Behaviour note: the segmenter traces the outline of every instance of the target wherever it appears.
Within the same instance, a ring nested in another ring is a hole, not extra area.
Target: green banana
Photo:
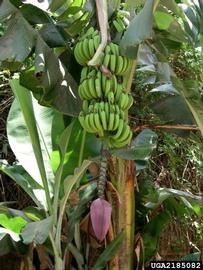
[[[94,36],[93,40],[94,44],[94,47],[95,51],[96,51],[100,43],[100,37],[101,36],[98,35]]]
[[[88,61],[91,57],[89,50],[89,41],[87,38],[83,40],[82,45],[82,50],[84,55],[87,60]]]
[[[113,135],[110,137],[114,140],[115,140],[120,137],[121,134],[124,126],[124,120],[123,119],[119,119],[119,124],[117,132],[116,131],[115,135]]]
[[[122,56],[118,55],[117,58],[117,62],[115,74],[118,75],[120,75],[122,72],[124,64],[124,60]]]
[[[100,78],[96,78],[95,81],[95,91],[97,95],[98,98],[101,98],[102,96],[101,80]]]
[[[82,104],[82,108],[85,113],[87,113],[89,109],[89,102],[86,100],[84,100]]]
[[[82,42],[79,42],[78,45],[78,51],[77,49],[78,53],[79,57],[80,56],[82,63],[82,65],[85,65],[87,61],[87,60],[83,53],[83,46]]]
[[[111,106],[110,107],[110,112],[108,124],[108,130],[111,131],[112,131],[114,127],[115,115]]]
[[[89,123],[92,129],[93,130],[95,131],[93,132],[98,132],[98,128],[96,126],[94,118],[94,113],[90,113],[89,116]]]
[[[91,94],[93,98],[97,98],[97,95],[95,87],[95,80],[92,78],[91,78],[87,80],[88,82],[88,87]]]
[[[123,109],[125,108],[127,103],[128,103],[128,98],[127,94],[123,93],[120,95],[119,102],[118,100],[120,108]]]
[[[114,130],[118,129],[119,123],[120,117],[119,119],[119,114],[115,114],[115,118],[113,128],[112,130],[114,131]]]
[[[99,110],[99,114],[103,129],[103,130],[107,130],[107,124],[106,115],[104,110],[101,110],[101,107]]]
[[[106,82],[104,92],[105,92],[105,96],[106,98],[111,90],[111,79],[108,79],[106,76]]]
[[[118,103],[122,94],[123,90],[123,88],[122,84],[117,84],[117,86],[115,96],[115,101]]]
[[[111,56],[110,54],[105,54],[103,61],[103,65],[107,68],[108,68]]]
[[[113,54],[112,54],[110,58],[110,69],[112,73],[115,73],[116,63],[117,56]]]
[[[124,30],[121,26],[117,21],[118,20],[113,20],[113,24],[116,29],[116,31],[120,33],[120,32],[124,32],[122,31]]]
[[[88,75],[89,69],[88,67],[83,67],[85,68],[82,68],[80,80],[80,83],[82,83],[84,79],[86,79]]]
[[[125,25],[123,21],[119,16],[117,19],[117,23],[121,26],[120,27],[122,30],[123,32],[125,29]]]
[[[112,91],[111,90],[108,94],[107,98],[109,103],[109,104],[113,104],[114,102],[114,95]]]
[[[126,141],[127,137],[128,139],[129,134],[131,131],[129,125],[125,124],[121,134],[116,140],[117,142],[121,142]]]
[[[89,39],[89,42],[88,47],[89,45],[90,58],[92,58],[94,56],[95,52],[94,43],[93,39]]]

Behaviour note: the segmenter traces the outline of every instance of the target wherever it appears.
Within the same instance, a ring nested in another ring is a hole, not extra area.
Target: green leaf
[[[20,77],[20,83],[26,87],[33,92],[35,97],[41,105],[57,108],[56,109],[61,112],[73,116],[77,116],[81,109],[81,102],[78,96],[77,91],[77,85],[74,79],[61,62],[55,55],[53,52],[40,37],[38,37],[35,49],[35,69],[32,68],[23,72]]]
[[[157,10],[154,14],[155,21],[157,25],[160,30],[164,30],[168,29],[170,25],[174,19],[175,18],[171,15],[164,12],[158,11]]]
[[[26,172],[22,166],[18,165],[10,165],[5,161],[3,160],[2,162],[0,159],[0,171],[1,171],[7,175],[17,183],[30,197],[35,203],[37,206],[41,207],[45,204],[44,203],[42,198],[42,204],[40,201],[40,195],[42,189],[43,191],[43,187],[39,184]]]
[[[112,257],[116,255],[116,254],[119,250],[121,244],[124,238],[124,234],[122,231],[121,233],[117,235],[117,236],[105,249],[101,254],[97,260],[95,264],[92,269],[93,270],[103,270],[108,262]]]
[[[50,216],[49,217],[43,220],[30,223],[28,223],[24,229],[22,231],[21,236],[23,240],[23,243],[28,244],[32,243],[33,242],[36,244],[43,244],[46,240],[49,234],[53,222],[53,218],[54,217]]]
[[[56,171],[56,168],[59,166],[60,160],[63,160],[63,167],[62,180],[68,175],[73,174],[74,168],[78,166],[79,158],[79,154],[83,135],[83,131],[79,122],[77,118],[73,120],[73,124],[66,128],[67,130],[65,135],[61,135],[63,129],[64,127],[64,123],[60,115],[56,118],[57,123],[53,122],[54,126],[52,130],[53,130],[52,137],[54,141],[56,137],[57,138],[59,146],[61,150],[61,154],[59,156],[59,152],[55,150],[52,154],[51,160],[54,171]],[[85,144],[83,154],[83,159],[86,159],[90,157],[94,157],[99,155],[100,151],[101,144],[94,134],[87,133],[85,137]],[[67,142],[63,145],[68,138],[71,143]],[[59,138],[61,136],[61,141],[59,144]],[[61,159],[59,158],[61,155]],[[56,144],[55,147],[56,150]],[[56,128],[57,125],[57,130]],[[70,134],[70,139],[69,137]]]
[[[200,252],[195,252],[197,253],[192,253],[184,256],[178,259],[185,262],[188,261],[192,261],[192,262],[196,261],[200,261],[201,260],[201,256]]]
[[[89,185],[84,191],[83,189],[82,196],[81,195],[80,198],[79,202],[77,206],[74,210],[68,217],[68,239],[71,243],[74,237],[75,224],[80,222],[84,216],[87,212],[89,208],[88,206],[90,201],[92,201],[95,196],[96,186],[97,188],[96,183]]]
[[[144,230],[143,231],[142,236],[144,243],[144,260],[145,262],[151,258],[157,251],[159,247],[159,243],[160,235],[165,226],[172,220],[172,216],[167,213],[168,212],[164,212],[159,214],[148,223],[144,226]]]
[[[1,213],[0,211],[0,225],[7,229],[11,230],[13,232],[19,235],[22,229],[27,223],[27,221],[21,217],[11,217],[7,214],[5,213]]]
[[[67,197],[69,197],[69,195],[75,183],[80,181],[80,180],[87,168],[92,162],[93,161],[88,160],[84,160],[81,166],[77,168],[75,168],[74,173],[75,174],[67,176],[65,180],[64,181],[64,194],[65,192],[64,198]]]
[[[179,79],[176,77],[172,77],[172,82],[176,89],[180,94],[181,95],[188,106],[200,130],[202,137],[203,135],[203,103],[200,95],[197,88],[197,84],[195,82],[191,81],[187,81],[183,82]]]
[[[0,62],[23,62],[30,53],[31,52],[34,45],[34,37],[33,32],[31,28],[25,21],[23,17],[17,13],[11,17],[7,30],[4,36],[0,37]]]
[[[190,193],[179,190],[172,189],[168,188],[160,188],[156,190],[156,199],[155,201],[153,196],[153,200],[150,200],[151,194],[148,194],[150,195],[146,197],[147,201],[144,205],[146,205],[144,206],[151,209],[155,209],[159,206],[166,200],[171,197],[172,198],[176,198],[176,200],[182,201],[185,205],[188,208],[197,214],[201,214],[201,210],[197,208],[196,209],[196,205],[201,204],[201,197],[199,196],[194,195]]]
[[[9,1],[5,0],[2,1],[2,0],[0,2],[0,19],[1,21],[8,17],[10,14],[16,11],[16,9]]]
[[[7,130],[9,143],[20,163],[33,178],[37,182],[42,185],[45,191],[46,198],[50,210],[50,198],[52,191],[54,178],[49,163],[51,148],[51,123],[53,115],[53,110],[39,106],[37,102],[32,97],[28,90],[20,85],[17,79],[10,80],[11,87],[17,99],[13,104],[10,110],[7,125]]]
[[[75,168],[74,173],[73,175],[70,175],[65,178],[64,183],[64,195],[61,200],[60,205],[59,215],[57,224],[56,237],[57,241],[56,246],[59,247],[60,245],[60,237],[61,233],[63,216],[64,216],[66,207],[67,201],[73,188],[76,183],[80,183],[79,182],[84,173],[87,169],[89,165],[90,165],[92,161],[86,160],[84,160],[81,166],[77,168]],[[56,194],[55,196],[57,197]]]
[[[37,7],[33,5],[29,4],[26,4],[22,6],[20,10],[22,12],[23,16],[29,23],[34,24],[44,24],[49,23],[51,22],[51,18],[49,17],[48,13]]]
[[[129,26],[124,34],[120,44],[122,52],[129,57],[134,58],[136,54],[136,50],[137,46],[138,45],[145,40],[152,37],[153,14],[154,5],[155,5],[157,1],[153,0],[149,0],[145,2],[145,6],[144,7],[139,14],[135,16],[135,18],[131,21]]]
[[[111,153],[114,155],[127,160],[143,160],[145,161],[149,159],[151,154],[153,150],[156,146],[157,142],[157,134],[149,129],[144,129],[132,142],[131,146],[130,147],[125,149],[111,150]]]
[[[170,96],[163,98],[160,99],[151,105],[151,107],[155,114],[157,114],[161,121],[164,122],[172,124],[187,125],[194,125],[195,123],[193,116],[191,112],[186,103],[181,96],[177,95],[179,96]],[[167,132],[173,133],[184,137],[189,135],[190,131],[184,130],[171,129],[167,129]]]
[[[42,209],[31,206],[28,206],[30,207],[25,207],[27,208],[23,209],[23,211],[26,217],[28,217],[30,220],[35,221],[39,221],[45,218],[45,214],[43,210]]]
[[[157,8],[158,10],[161,6],[162,9],[166,11],[166,10],[170,10],[171,11],[176,15],[181,17],[184,18],[184,14],[183,13],[178,5],[175,0],[169,0],[171,1],[165,0],[160,0],[159,5]]]

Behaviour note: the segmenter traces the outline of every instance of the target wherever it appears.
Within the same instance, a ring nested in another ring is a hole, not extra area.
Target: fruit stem
[[[99,25],[100,30],[101,34],[101,42],[97,49],[96,53],[95,54],[91,60],[88,63],[89,66],[96,66],[100,64],[100,60],[102,52],[106,46],[108,39],[108,6],[107,1],[109,0],[96,0],[97,14]]]
[[[106,151],[103,147],[103,145],[102,144],[101,152],[100,169],[99,177],[97,185],[98,193],[98,197],[102,199],[106,198],[105,197],[105,193],[106,181],[107,180],[106,178],[107,162],[107,156]]]

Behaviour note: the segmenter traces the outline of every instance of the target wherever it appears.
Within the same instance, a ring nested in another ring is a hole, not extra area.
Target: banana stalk
[[[135,174],[134,161],[125,161],[119,158],[113,157],[112,160],[111,166],[113,166],[113,171],[111,174],[111,180],[115,187],[119,195],[120,204],[113,204],[112,217],[113,215],[113,227],[114,235],[117,235],[119,232],[124,231],[125,237],[121,245],[118,255],[118,263],[116,267],[114,262],[115,258],[112,258],[109,264],[109,270],[134,270],[134,232],[135,228],[134,224],[135,216],[135,201],[134,192]],[[111,199],[113,202],[114,200],[112,197]]]
[[[134,262],[134,242],[135,220],[135,197],[134,193],[136,180],[135,168],[134,161],[126,161],[119,158],[113,157],[111,164],[112,169],[110,175],[111,181],[118,193],[120,201],[120,205],[113,208],[112,212],[113,222],[114,235],[116,236],[122,230],[126,233],[122,244],[118,254],[119,262],[116,268],[114,266],[113,261],[110,261],[109,266],[109,270],[131,270],[135,269]],[[131,59],[131,63],[129,67],[128,72],[125,77],[126,92],[129,93],[130,92],[135,70],[136,66],[136,61]],[[126,119],[129,115],[125,115]],[[112,197],[110,201],[114,201]]]

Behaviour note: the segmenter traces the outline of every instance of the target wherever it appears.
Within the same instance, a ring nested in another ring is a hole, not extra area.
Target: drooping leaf
[[[32,4],[27,4],[22,6],[21,9],[20,9],[24,17],[29,23],[34,24],[43,24],[50,23],[51,21],[51,19],[47,13],[38,7],[34,5],[32,0]]]
[[[81,102],[76,91],[77,85],[75,81],[65,67],[52,51],[45,43],[40,37],[38,37],[35,49],[35,69],[32,68],[21,73],[20,83],[30,90],[33,91],[34,95],[40,104],[47,106],[51,106],[55,108],[62,113],[74,116],[78,114],[80,110]]]
[[[121,233],[117,235],[117,236],[105,249],[100,255],[92,269],[93,270],[103,270],[110,259],[114,256],[115,256],[119,249],[122,242],[124,238],[124,234],[122,231]]]
[[[49,217],[43,220],[30,223],[28,223],[22,231],[21,234],[22,240],[23,238],[23,243],[28,244],[32,243],[34,242],[36,244],[43,244],[46,240],[48,236],[52,225],[53,219],[52,215],[51,217],[50,215]]]
[[[160,205],[166,200],[171,197],[178,199],[180,201],[182,201],[185,206],[194,212],[194,213],[199,214],[201,213],[201,210],[196,211],[195,207],[195,203],[200,205],[201,203],[201,197],[199,196],[194,195],[188,192],[184,192],[184,191],[167,188],[160,188],[156,190],[156,195],[155,200],[153,195],[153,200],[150,200],[150,193],[148,197],[148,201],[144,204],[146,208],[155,209]]]
[[[15,100],[10,110],[7,125],[7,132],[10,145],[14,152],[20,163],[34,179],[36,181],[45,189],[46,196],[50,196],[53,189],[53,174],[49,163],[51,148],[51,123],[53,115],[53,110],[45,107],[39,106],[37,102],[32,97],[28,90],[20,85],[18,79],[13,79],[10,83],[17,100]],[[44,196],[42,191],[41,194]]]
[[[179,96],[167,96],[169,97],[162,98],[158,101],[152,104],[151,108],[152,108],[155,113],[159,116],[162,121],[168,123],[173,124],[192,125],[195,123],[192,115],[184,100]],[[171,129],[170,131],[177,133],[179,135],[184,134],[184,132]]]
[[[1,37],[0,38],[0,62],[23,62],[27,57],[30,53],[34,45],[34,37],[33,32],[31,28],[25,21],[23,17],[20,14],[16,13],[11,17],[9,25],[7,30],[5,34]]]
[[[75,167],[74,174],[72,175],[70,175],[66,177],[63,183],[64,190],[64,194],[62,197],[60,204],[59,216],[59,220],[57,226],[57,234],[59,237],[62,227],[61,229],[62,224],[62,220],[65,213],[67,201],[68,201],[70,194],[75,184],[77,184],[81,181],[80,180],[84,174],[88,167],[92,162],[93,161],[85,160],[84,160],[81,166],[76,168]]]
[[[90,209],[90,214],[92,226],[95,234],[98,240],[103,241],[105,238],[108,231],[110,225],[112,208],[111,206],[106,200],[98,198],[92,202]]]
[[[202,135],[203,137],[203,103],[200,95],[197,88],[197,84],[195,82],[191,81],[187,81],[183,82],[179,79],[176,77],[172,77],[172,80],[173,84],[177,90],[183,98],[190,110],[199,128]]]
[[[92,201],[95,196],[96,190],[96,184],[92,184],[90,185],[82,191],[82,195],[79,197],[79,201],[77,206],[74,210],[68,217],[68,238],[70,243],[73,240],[74,236],[75,224],[81,221],[84,216],[88,211],[89,209],[88,205],[90,201]]]
[[[132,142],[131,146],[129,148],[123,149],[111,150],[111,153],[114,155],[127,160],[144,160],[144,161],[148,160],[153,150],[156,146],[157,140],[157,134],[151,130],[149,129],[144,129]]]
[[[11,80],[11,86],[13,91],[17,98],[14,102],[10,110],[7,122],[7,131],[9,143],[21,165],[22,165],[33,178],[36,181],[41,185],[43,184],[40,180],[42,176],[40,170],[42,170],[43,163],[45,163],[46,174],[49,180],[50,188],[53,183],[53,175],[49,163],[51,152],[52,150],[51,133],[52,120],[54,115],[54,111],[52,109],[45,107],[39,105],[35,99],[31,96],[29,91],[20,85],[18,80]],[[41,160],[36,160],[40,158]]]
[[[145,6],[144,7],[139,14],[135,16],[135,18],[131,21],[129,26],[123,36],[120,44],[122,52],[129,57],[134,58],[136,54],[137,46],[138,45],[145,40],[151,37],[152,36],[152,32],[153,12],[154,6],[157,1],[153,0],[149,0],[145,2]]]
[[[7,175],[17,183],[30,197],[35,203],[36,205],[41,207],[42,206],[44,205],[44,198],[41,198],[41,194],[39,197],[38,195],[42,192],[39,190],[43,190],[43,187],[34,180],[33,179],[24,169],[22,166],[18,165],[10,165],[5,161],[3,160],[2,162],[0,159],[0,171],[1,171]]]

